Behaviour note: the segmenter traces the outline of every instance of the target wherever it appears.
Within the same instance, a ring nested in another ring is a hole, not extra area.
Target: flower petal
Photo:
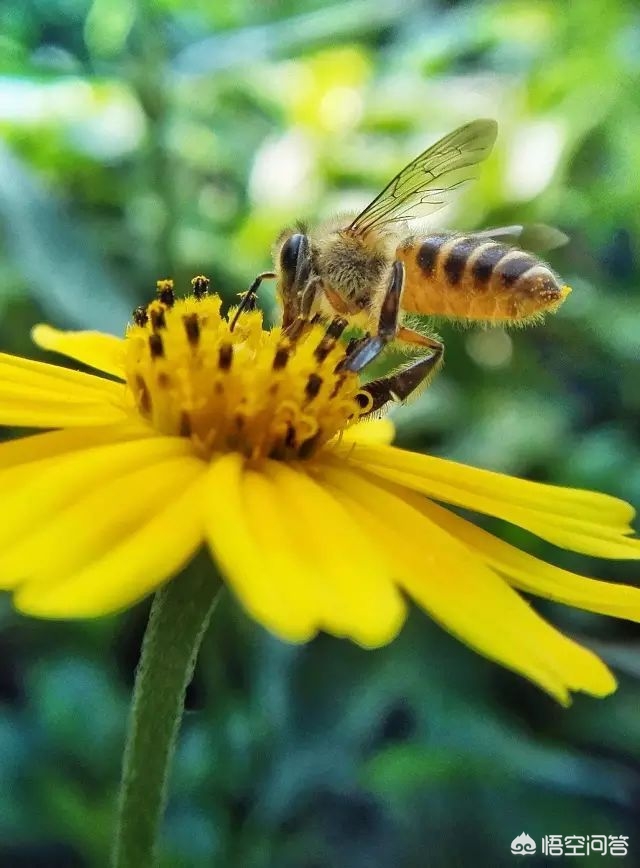
[[[335,454],[349,460],[354,467],[362,467],[378,476],[437,499],[509,521],[557,545],[578,552],[607,558],[640,559],[640,540],[627,537],[632,531],[628,524],[635,514],[633,508],[622,500],[595,492],[566,488],[528,481],[430,456],[411,453],[394,447],[353,445],[349,447],[335,447]]]
[[[109,398],[117,402],[122,400],[123,388],[122,384],[91,374],[77,371],[57,365],[32,360],[8,354],[0,353],[0,383],[14,384],[39,389],[48,393],[50,397],[75,400],[97,400]]]
[[[173,478],[183,469],[188,480],[195,460],[202,471],[205,465],[194,457],[184,455],[174,458],[155,460],[141,468],[134,467],[113,479],[109,479],[85,491],[70,503],[45,518],[40,524],[36,525],[18,542],[9,543],[0,555],[0,573],[5,581],[16,585],[23,581],[48,583],[66,578],[103,556],[125,536],[131,533],[157,510],[157,505],[173,492]]]
[[[75,401],[50,399],[36,394],[32,391],[0,384],[0,425],[11,426],[40,428],[89,427],[103,425],[114,425],[126,421],[128,417],[124,407],[119,407],[106,401]]]
[[[32,340],[43,349],[59,353],[93,368],[125,380],[124,362],[125,344],[124,340],[115,336],[95,331],[61,331],[44,324],[38,324],[32,330]]]
[[[366,419],[347,429],[340,434],[340,442],[349,444],[354,443],[378,445],[387,445],[392,443],[395,436],[395,426],[389,417]]]
[[[86,449],[95,446],[156,436],[145,424],[130,424],[57,430],[20,437],[0,443],[0,471],[6,468],[13,467]]]
[[[282,495],[281,503],[290,530],[292,545],[298,545],[308,569],[311,563],[316,564],[320,580],[330,592],[332,609],[324,613],[325,620],[330,618],[328,629],[333,630],[333,624],[343,633],[366,647],[375,647],[388,643],[396,636],[404,621],[406,613],[404,602],[392,579],[392,573],[377,547],[377,542],[365,533],[343,505],[324,486],[305,471],[304,464],[297,467],[274,461],[266,464],[267,472],[275,481]]]
[[[33,532],[39,523],[48,521],[60,510],[88,491],[136,468],[150,466],[164,459],[192,454],[190,442],[183,438],[151,436],[130,441],[94,445],[83,450],[25,463],[0,471],[0,488],[3,492],[0,508],[0,551]],[[0,570],[0,587],[11,587],[17,578]]]
[[[511,545],[445,509],[425,499],[420,508],[421,512],[449,533],[461,540],[489,565],[505,576],[511,585],[530,593],[584,610],[640,622],[640,588],[595,579],[579,575],[545,562]]]
[[[322,626],[337,635],[347,635],[366,646],[385,644],[396,634],[404,618],[404,604],[366,539],[341,506],[307,475],[306,470],[289,468],[278,462],[265,462],[265,473],[243,469],[243,460],[238,455],[225,455],[212,465],[207,491],[205,518],[209,543],[234,589],[250,613],[273,632],[291,641],[302,641]]]
[[[95,376],[17,357],[0,354],[0,424],[44,428],[88,426],[119,423],[127,418],[124,386]]]
[[[275,501],[275,487],[264,474],[243,470],[243,460],[239,454],[230,454],[217,459],[212,463],[204,489],[204,503],[205,529],[210,547],[235,592],[252,616],[282,638],[292,642],[305,641],[316,633],[321,621],[320,607],[316,586],[305,574],[305,566],[290,546],[279,506]]]
[[[203,540],[201,510],[201,489],[205,466],[196,458],[188,457],[161,465],[157,469],[162,475],[162,485],[154,503],[145,496],[145,509],[136,505],[125,507],[123,526],[118,530],[112,525],[113,535],[106,550],[96,559],[63,580],[47,582],[29,580],[16,591],[15,600],[17,608],[26,613],[46,617],[93,617],[117,611],[140,599],[177,572],[193,555]]]
[[[333,464],[325,468],[325,478],[339,491],[371,535],[385,543],[383,551],[389,552],[401,584],[418,603],[448,630],[479,652],[534,681],[565,705],[569,700],[569,690],[582,690],[597,696],[607,695],[615,689],[615,680],[605,665],[592,653],[573,642],[548,624],[518,595],[463,544],[429,520],[416,507],[422,500],[410,492],[382,483],[363,473],[347,471]]]

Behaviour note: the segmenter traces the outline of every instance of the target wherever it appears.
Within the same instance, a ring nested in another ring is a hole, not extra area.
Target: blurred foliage
[[[639,274],[640,197],[640,8],[630,0],[464,2],[347,0],[332,6],[315,0],[209,3],[204,0],[3,0],[0,13],[0,335],[4,350],[35,356],[28,329],[43,317],[62,327],[92,326],[120,332],[132,308],[150,297],[156,278],[172,274],[183,288],[194,273],[207,273],[228,302],[268,265],[270,246],[284,224],[363,205],[400,167],[439,135],[474,117],[497,117],[500,141],[478,180],[441,218],[459,228],[545,221],[563,228],[572,240],[551,259],[575,290],[564,308],[541,328],[511,333],[440,327],[447,344],[447,369],[418,401],[397,411],[400,443],[489,467],[564,484],[600,488],[640,504]],[[640,636],[637,627],[545,604],[539,610],[596,648],[620,674],[621,690],[607,701],[580,699],[566,712],[520,679],[473,655],[415,611],[398,641],[374,654],[324,636],[303,648],[282,645],[249,621],[228,596],[216,615],[191,688],[162,847],[165,868],[367,868],[511,865],[510,840],[524,830],[538,841],[545,834],[629,834],[636,853],[640,786]],[[0,867],[105,866],[128,700],[148,603],[115,619],[73,624],[26,621],[2,599],[0,622]],[[560,553],[510,527],[498,527],[509,539],[569,567],[613,579],[637,581],[637,570]],[[278,314],[267,289],[261,299],[271,318]]]

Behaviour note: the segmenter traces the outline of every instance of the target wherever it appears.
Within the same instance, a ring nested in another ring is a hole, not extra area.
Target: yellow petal
[[[395,426],[389,417],[377,419],[366,419],[351,427],[342,432],[340,436],[340,442],[347,444],[354,443],[378,445],[378,444],[387,445],[392,443],[395,436]]]
[[[0,443],[0,470],[78,451],[94,446],[138,439],[151,436],[149,428],[142,424],[132,424],[56,430],[20,437]]]
[[[151,592],[181,569],[202,543],[201,493],[204,465],[196,459],[192,458],[165,468],[165,495],[140,525],[126,527],[117,542],[101,557],[65,580],[44,584],[40,582],[26,582],[15,594],[15,605],[25,613],[45,617],[92,617],[111,613],[129,605]]]
[[[590,578],[576,574],[545,562],[509,544],[445,509],[424,499],[419,510],[446,531],[461,540],[489,565],[507,577],[511,585],[530,593],[588,611],[640,622],[640,589],[633,587]]]
[[[377,647],[387,643],[395,637],[403,624],[406,614],[404,602],[392,579],[392,572],[378,548],[376,539],[366,534],[341,503],[322,484],[307,473],[304,463],[296,467],[280,462],[266,462],[266,470],[274,480],[282,495],[281,504],[291,531],[292,544],[298,546],[307,565],[316,564],[320,579],[331,592],[333,608],[325,614],[328,629],[350,637],[366,647]]]
[[[385,545],[381,546],[395,566],[398,579],[411,596],[436,620],[452,633],[479,652],[534,681],[565,705],[569,701],[569,690],[582,690],[597,696],[607,695],[615,689],[615,681],[609,670],[594,654],[571,641],[540,618],[528,604],[464,545],[425,517],[415,506],[421,502],[417,495],[383,484],[379,484],[371,477],[329,464],[325,470],[326,478],[342,495],[372,536]]]
[[[91,400],[95,401],[107,398],[117,402],[122,401],[123,385],[95,375],[69,369],[64,367],[6,354],[0,352],[0,383],[14,384],[42,389],[48,393],[50,397]]]
[[[379,645],[390,640],[400,627],[404,614],[403,602],[367,547],[367,541],[342,508],[301,470],[290,469],[276,462],[265,462],[266,474],[244,469],[242,459],[236,455],[225,455],[212,465],[205,513],[209,543],[234,589],[249,612],[269,629],[291,642],[304,640],[321,626],[337,635],[347,635],[364,645]],[[355,536],[346,539],[351,529]],[[331,537],[326,536],[331,525]]]
[[[632,532],[629,523],[635,514],[633,508],[623,501],[604,494],[532,482],[430,456],[417,454],[387,446],[365,446],[335,447],[334,454],[348,459],[354,467],[361,467],[376,475],[437,499],[509,521],[559,546],[579,552],[607,558],[640,559],[640,541],[625,536]]]
[[[43,428],[70,427],[117,424],[127,418],[124,386],[95,376],[12,356],[0,354],[0,424]]]
[[[315,634],[321,622],[321,615],[317,589],[305,574],[305,565],[296,555],[288,538],[289,532],[284,523],[275,499],[275,486],[261,473],[243,470],[243,460],[238,454],[232,453],[217,459],[212,463],[205,486],[203,508],[206,535],[213,554],[224,572],[229,583],[249,613],[262,624],[284,639],[295,642],[307,640]]]
[[[43,349],[59,353],[93,368],[107,373],[124,380],[125,376],[124,364],[125,341],[112,335],[94,331],[60,331],[45,324],[38,324],[32,330],[32,340]]]
[[[10,467],[0,472],[0,490],[3,494],[0,504],[0,551],[10,543],[17,543],[41,522],[45,522],[66,506],[91,489],[138,467],[150,466],[159,460],[192,454],[190,442],[184,438],[150,436],[131,441],[92,446],[81,451],[68,453]],[[0,572],[0,587],[10,587],[16,579]]]
[[[136,467],[113,479],[109,479],[87,490],[71,503],[44,519],[41,524],[34,526],[20,542],[9,543],[0,554],[0,574],[6,583],[10,582],[15,585],[23,581],[48,583],[65,579],[104,555],[157,511],[158,506],[174,494],[174,479],[183,471],[186,481],[197,471],[204,470],[204,464],[194,457],[184,455],[176,458],[155,460],[141,468]]]
[[[43,392],[39,392],[33,389],[0,382],[0,425],[41,428],[84,427],[119,424],[127,420],[128,415],[123,406],[117,406],[106,400],[93,401],[77,399],[62,399],[50,398]]]

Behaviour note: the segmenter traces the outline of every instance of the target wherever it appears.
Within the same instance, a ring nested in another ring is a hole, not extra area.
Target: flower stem
[[[169,582],[154,598],[143,642],[135,682],[122,770],[113,861],[114,868],[150,868],[154,863],[158,834],[167,799],[169,775],[183,711],[186,689],[191,680],[198,652],[217,600],[220,583],[210,570],[204,570],[193,564],[183,574]]]

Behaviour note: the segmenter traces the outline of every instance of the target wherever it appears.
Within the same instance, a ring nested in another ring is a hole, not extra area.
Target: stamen
[[[289,353],[290,351],[288,346],[279,346],[276,351],[272,366],[273,371],[280,370],[285,368],[289,359]]]
[[[298,457],[302,459],[309,458],[314,452],[318,442],[321,439],[322,433],[320,428],[315,434],[302,443],[298,450]]]
[[[166,305],[167,307],[172,308],[175,302],[174,287],[173,280],[169,279],[157,280],[157,292],[159,301]]]
[[[220,346],[219,353],[218,368],[223,371],[227,371],[231,368],[233,357],[233,346],[230,344],[224,344]]]
[[[333,389],[329,397],[331,399],[335,398],[338,394],[342,386],[346,378],[347,377],[343,374],[338,375]]]
[[[166,318],[164,309],[160,308],[150,308],[149,312],[151,321],[152,327],[155,331],[157,331],[166,327]]]
[[[144,379],[140,374],[136,374],[136,383],[137,391],[136,395],[138,408],[140,412],[146,415],[150,413],[151,409],[151,399],[149,391]]]
[[[371,394],[364,389],[355,395],[355,400],[358,404],[363,412],[363,413],[367,413],[373,404],[373,398]]]
[[[164,347],[162,339],[160,335],[156,333],[152,333],[148,339],[150,352],[152,358],[158,358],[164,356]]]
[[[143,327],[147,324],[148,320],[147,310],[146,306],[138,306],[133,312],[133,320],[136,325]]]
[[[193,279],[194,295],[165,304],[160,297],[135,311],[127,333],[126,378],[137,410],[158,432],[190,439],[195,453],[206,460],[217,454],[235,450],[252,463],[270,457],[275,460],[309,460],[342,430],[358,420],[372,400],[361,391],[358,375],[348,371],[334,372],[346,352],[339,340],[346,325],[339,316],[327,328],[304,319],[294,324],[295,343],[280,327],[265,331],[259,311],[241,310],[235,331],[221,314],[221,298],[206,294],[206,278]]]
[[[335,318],[327,329],[323,338],[317,347],[314,353],[316,359],[320,362],[324,360],[335,346],[338,340],[344,331],[347,325],[347,320],[340,318]]]
[[[311,400],[317,396],[322,386],[323,380],[319,375],[313,373],[309,375],[305,389],[305,393],[308,399]]]
[[[204,275],[200,275],[195,277],[191,280],[191,284],[195,298],[199,300],[208,294],[210,284],[210,280]]]
[[[180,418],[180,431],[179,429],[180,436],[187,437],[191,436],[192,430],[191,419],[189,415],[186,411],[183,411]]]
[[[198,343],[200,336],[200,326],[197,313],[194,313],[183,316],[183,321],[188,342],[195,347]]]
[[[326,332],[326,336],[336,339],[340,338],[348,325],[348,321],[341,317],[337,317],[328,325]]]

